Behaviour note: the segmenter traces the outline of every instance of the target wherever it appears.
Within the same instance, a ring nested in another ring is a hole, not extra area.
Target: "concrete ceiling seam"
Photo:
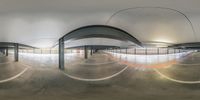
[[[175,12],[183,16],[189,24],[192,30],[192,33],[196,42],[198,42],[198,41],[195,29],[194,28],[193,24],[189,17],[187,15],[180,11],[172,8],[162,7],[129,7],[131,8],[127,8],[119,10],[112,14],[106,22],[105,25],[109,25],[110,21],[116,16],[121,13],[126,11],[140,9],[148,9],[152,8],[157,9],[161,9],[170,10]],[[138,39],[142,42],[144,41],[142,40]]]

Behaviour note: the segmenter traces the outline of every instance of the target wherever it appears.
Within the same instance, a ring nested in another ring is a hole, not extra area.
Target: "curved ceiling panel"
[[[119,10],[131,7],[154,7],[158,6],[176,9],[182,12],[190,18],[196,32],[196,39],[194,35],[193,35],[191,27],[187,20],[184,16],[177,12],[172,10],[166,9],[148,8],[132,9],[121,11],[114,16],[112,18],[107,25],[118,27],[130,33],[135,37],[144,43],[149,42],[146,44],[157,42],[161,43],[166,42],[174,44],[181,43],[196,42],[200,42],[200,5],[199,7],[200,1],[198,0],[136,0],[118,0],[117,2],[113,0],[82,0],[84,1],[78,0],[40,0],[0,0],[0,42],[11,42],[24,43],[24,41],[29,41],[44,38],[56,38],[57,40],[65,34],[73,30],[83,26],[90,25],[104,25],[111,15]],[[51,41],[49,45],[55,45],[54,40],[50,39],[44,41]],[[46,45],[46,43],[40,42],[40,44]],[[33,45],[29,42],[28,45]]]
[[[114,46],[118,47],[125,48],[132,46],[133,47],[138,45],[132,42],[125,41],[115,40],[117,39],[102,38],[83,38],[85,39],[80,39],[72,41],[67,41],[65,42],[65,46],[66,48],[75,47],[87,45],[97,45],[102,46],[100,45],[105,46]]]
[[[57,42],[57,38],[36,38],[38,39],[33,39],[19,42],[27,45],[30,45],[34,47],[41,48],[49,48],[54,46]]]
[[[190,20],[183,14],[175,10],[166,8],[152,7],[142,7],[140,8],[133,8],[122,10],[116,13],[108,20],[107,24],[115,26],[125,30],[131,34],[143,43],[154,43],[159,42],[157,43],[163,42],[161,43],[175,44],[186,43],[195,42],[199,42],[193,29],[192,23],[190,23]]]
[[[60,37],[61,37],[66,33],[78,27],[84,26],[85,25],[96,24],[100,24],[104,23],[107,18],[108,17],[103,17],[106,15],[101,13],[95,14],[97,13],[92,14],[84,13],[69,13],[71,14],[61,13],[52,12],[50,13],[12,13],[0,14],[0,42],[13,42],[25,44],[41,48],[51,47],[56,44],[56,43]],[[41,45],[36,45],[39,44]]]

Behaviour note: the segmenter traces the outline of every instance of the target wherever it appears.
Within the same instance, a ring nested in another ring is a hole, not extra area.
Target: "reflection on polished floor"
[[[65,54],[65,71],[61,71],[57,69],[58,58],[58,54],[20,54],[20,62],[13,62],[11,53],[8,57],[1,55],[0,60],[0,80],[4,80],[8,82],[5,83],[0,81],[0,99],[13,100],[61,100],[65,99],[74,100],[133,100],[133,98],[137,100],[160,100],[161,97],[164,100],[174,100],[174,98],[177,100],[186,100],[190,99],[195,100],[199,100],[200,84],[190,84],[173,81],[166,78],[165,76],[177,80],[186,81],[192,82],[200,80],[199,66],[200,54],[199,52],[194,52],[177,54],[169,55],[157,55],[157,59],[155,56],[140,55],[140,57],[133,57],[138,55],[119,54],[108,52],[99,52],[95,53],[87,59],[84,59],[82,54],[73,53],[69,53]],[[168,67],[152,67],[155,66],[160,65],[165,62]],[[13,78],[10,82],[4,79],[8,79],[19,74],[21,75]],[[152,61],[147,60],[149,59],[153,59],[155,58],[158,60]],[[174,63],[166,63],[172,61]],[[97,80],[99,79],[105,79],[103,80]]]

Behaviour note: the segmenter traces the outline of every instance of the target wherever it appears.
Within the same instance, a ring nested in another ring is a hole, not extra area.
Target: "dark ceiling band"
[[[16,43],[10,42],[0,42],[0,47],[14,47]],[[23,44],[17,43],[17,44],[22,47],[33,48],[37,48],[35,47]]]
[[[89,25],[91,26],[87,26],[81,27],[70,32],[62,37],[65,41],[69,40],[73,40],[85,38],[100,37],[106,38],[110,38],[119,40],[124,41],[130,41],[138,45],[138,46],[142,46],[142,43],[137,39],[131,35],[127,32],[118,28],[112,26],[104,25]]]

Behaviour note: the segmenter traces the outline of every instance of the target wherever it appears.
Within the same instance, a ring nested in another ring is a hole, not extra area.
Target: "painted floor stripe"
[[[94,64],[88,63],[89,64],[85,63],[81,63],[81,65],[103,65],[108,64],[117,63],[119,61],[113,61],[111,62],[99,63],[92,63]]]
[[[68,74],[63,71],[62,72],[62,73],[70,78],[77,80],[91,82],[100,81],[107,80],[119,75],[120,74],[125,71],[128,67],[127,65],[125,68],[118,72],[110,76],[102,78],[94,79],[88,79],[76,77]]]
[[[200,81],[186,81],[174,79],[167,76],[162,73],[156,69],[153,70],[156,72],[161,76],[171,81],[184,84],[199,84],[200,82]]]
[[[177,64],[179,63],[173,65],[177,65],[190,66],[196,66],[200,65],[200,63],[194,64]]]
[[[8,62],[0,63],[0,65],[4,64],[15,63],[11,61],[10,61]]]
[[[25,69],[18,74],[12,77],[2,80],[0,80],[0,83],[3,83],[11,81],[17,78],[23,74],[27,71],[29,67],[26,65],[20,63],[21,65],[26,66],[27,66]]]

